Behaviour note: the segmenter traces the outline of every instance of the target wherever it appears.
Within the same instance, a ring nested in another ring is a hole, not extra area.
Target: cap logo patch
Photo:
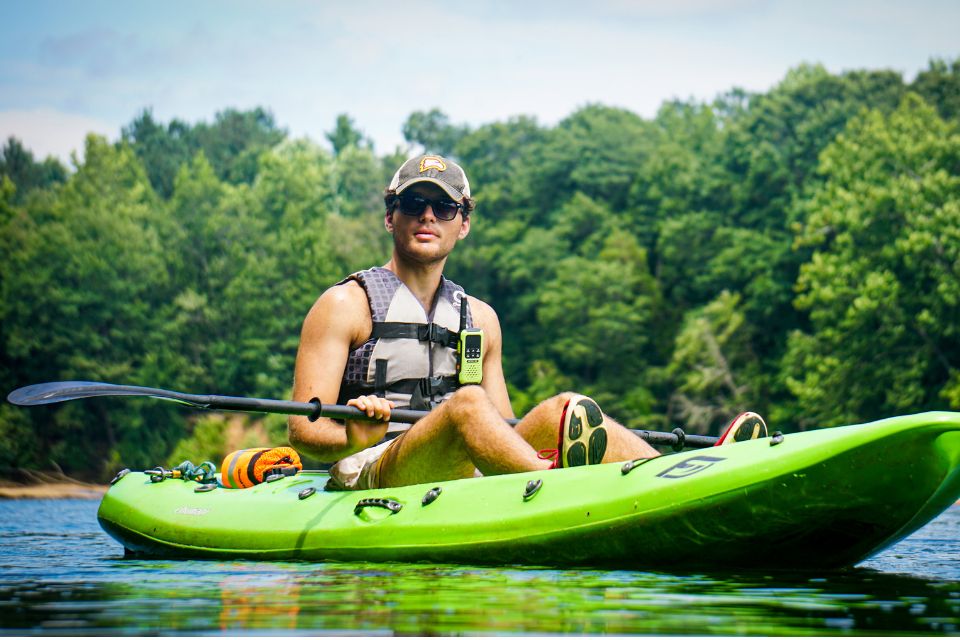
[[[446,170],[446,165],[440,157],[434,156],[425,156],[421,161],[419,167],[419,172],[422,173],[432,169],[442,172]]]

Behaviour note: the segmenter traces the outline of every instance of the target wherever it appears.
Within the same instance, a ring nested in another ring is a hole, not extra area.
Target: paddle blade
[[[14,390],[6,397],[10,403],[20,406],[36,406],[92,397],[115,396],[134,396],[155,397],[171,400],[171,394],[162,390],[143,387],[118,385],[99,382],[77,381],[65,381],[36,384],[27,386]]]

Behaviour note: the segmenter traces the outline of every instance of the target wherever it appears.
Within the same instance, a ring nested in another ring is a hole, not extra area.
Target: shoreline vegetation
[[[60,472],[44,472],[24,470],[18,470],[0,479],[0,500],[35,499],[100,499],[107,490],[109,485],[88,483],[72,478]]]

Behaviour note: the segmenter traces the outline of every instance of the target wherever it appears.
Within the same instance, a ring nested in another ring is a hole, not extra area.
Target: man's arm
[[[483,361],[483,377],[481,386],[502,416],[506,418],[513,418],[514,414],[510,402],[502,366],[502,334],[499,320],[495,311],[486,303],[471,296],[469,300],[474,323],[478,327],[483,329],[485,345]]]
[[[362,343],[372,332],[372,324],[365,294],[356,282],[333,286],[322,294],[308,313],[303,325],[294,374],[293,401],[308,402],[315,398],[323,404],[333,404],[337,401],[344,371],[351,348]],[[379,418],[381,422],[347,420],[342,424],[326,418],[320,418],[313,422],[303,416],[291,416],[288,421],[288,439],[294,447],[324,462],[333,462],[377,443],[385,436],[391,406],[385,399],[367,396],[347,403],[366,411],[369,416]]]

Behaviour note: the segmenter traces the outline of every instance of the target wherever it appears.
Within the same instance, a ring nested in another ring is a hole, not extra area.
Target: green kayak
[[[677,567],[760,569],[825,569],[851,566],[890,546],[933,519],[960,498],[960,412],[931,412],[852,426],[825,429],[674,454],[639,463],[614,464],[451,481],[380,490],[348,492],[325,492],[326,473],[306,472],[249,488],[201,490],[198,482],[174,480],[153,483],[145,473],[129,473],[117,480],[104,497],[97,514],[102,527],[131,553],[171,557],[400,561],[648,568]]]

